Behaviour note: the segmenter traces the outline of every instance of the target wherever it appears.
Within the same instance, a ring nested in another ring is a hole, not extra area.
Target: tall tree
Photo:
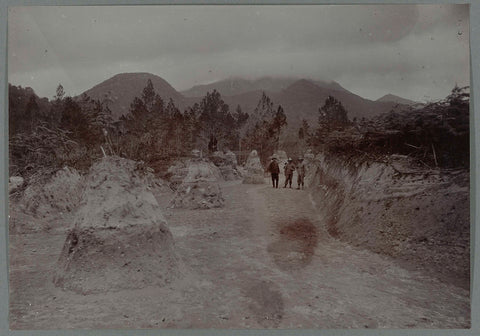
[[[257,104],[257,105],[254,111],[254,116],[255,114],[256,118],[260,120],[269,119],[273,118],[275,113],[273,101],[264,93],[266,92],[262,92],[262,96]]]
[[[56,101],[60,101],[64,98],[65,94],[65,92],[63,86],[60,84],[59,84],[56,89],[56,94],[53,99]]]
[[[233,116],[236,121],[237,127],[240,128],[244,126],[247,121],[249,117],[249,115],[247,112],[243,112],[240,105],[237,105]]]
[[[130,130],[136,133],[141,132],[145,132],[147,124],[148,110],[145,104],[141,98],[135,97],[130,106],[130,112],[127,116],[130,122],[129,125]]]
[[[204,148],[209,148],[208,143],[210,143],[213,136],[219,147],[230,144],[232,137],[232,127],[235,127],[232,116],[229,111],[229,107],[223,100],[219,92],[215,90],[212,93],[208,92],[199,105],[200,113],[199,120],[198,118],[200,128],[199,137],[200,142]]]
[[[34,95],[30,95],[28,102],[25,109],[25,126],[30,130],[34,128],[38,120],[39,108],[36,99]]]
[[[281,130],[287,125],[287,119],[283,108],[279,105],[275,111],[273,102],[264,92],[258,103],[253,115],[256,121],[254,125],[249,127],[242,140],[242,148],[250,150],[256,149],[263,162],[268,156],[279,147]],[[249,124],[253,124],[253,120],[250,120]]]
[[[152,108],[155,101],[156,94],[151,79],[148,79],[147,84],[143,90],[142,93],[142,99],[147,109],[147,110],[151,111]]]
[[[151,112],[157,116],[163,116],[165,109],[165,104],[163,99],[157,94],[155,94],[155,95],[151,109]]]
[[[319,121],[321,125],[327,124],[332,125],[337,125],[339,126],[348,124],[347,112],[341,103],[341,102],[336,99],[332,96],[328,96],[324,104],[320,110]]]
[[[310,135],[310,127],[307,120],[305,119],[302,120],[302,125],[299,129],[298,136],[300,140],[308,139]]]
[[[71,132],[73,139],[77,140],[88,141],[89,137],[88,128],[89,128],[87,116],[85,114],[82,110],[79,104],[70,97],[66,97],[64,101],[61,119],[61,127],[65,130]]]
[[[275,150],[278,150],[280,135],[282,128],[286,126],[287,124],[287,119],[283,109],[281,105],[279,105],[276,112],[270,127],[271,127],[271,137],[273,142],[273,146]]]
[[[347,112],[341,103],[341,102],[336,99],[332,96],[328,96],[323,106],[319,110],[318,127],[312,140],[312,145],[320,145],[325,143],[325,139],[334,131],[338,131],[346,128],[350,123],[348,119]]]

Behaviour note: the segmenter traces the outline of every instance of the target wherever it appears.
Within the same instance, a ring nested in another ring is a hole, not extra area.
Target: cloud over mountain
[[[391,93],[414,100],[437,99],[444,97],[456,83],[469,85],[469,21],[467,5],[355,5],[347,6],[311,5],[291,6],[82,6],[35,6],[10,8],[8,45],[9,83],[33,87],[40,96],[53,96],[58,83],[62,83],[68,94],[75,95],[118,73],[131,72],[146,72],[159,74],[179,90],[185,90],[195,85],[213,82],[231,77],[241,77],[249,80],[266,76],[305,78],[328,78],[334,80],[348,90],[372,99]]]

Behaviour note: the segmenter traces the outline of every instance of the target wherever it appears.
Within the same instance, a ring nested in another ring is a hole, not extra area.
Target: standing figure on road
[[[274,188],[278,188],[279,176],[280,169],[276,157],[272,157],[272,159],[267,169],[267,171],[271,173],[272,183]]]
[[[297,189],[300,189],[300,186],[303,190],[304,188],[304,180],[306,172],[305,162],[304,164],[303,159],[303,158],[300,157],[298,160],[299,162],[297,168],[297,182],[298,186]]]
[[[295,171],[296,167],[291,158],[289,158],[287,163],[284,169],[285,176],[286,178],[284,187],[285,189],[288,183],[290,188],[291,188],[293,176],[293,172]]]

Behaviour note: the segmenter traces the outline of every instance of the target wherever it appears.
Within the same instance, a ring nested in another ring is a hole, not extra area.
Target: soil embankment
[[[389,162],[375,162],[359,164],[318,154],[310,163],[308,178],[309,185],[313,186],[312,199],[323,219],[329,232],[332,236],[356,246],[366,248],[374,252],[392,257],[408,269],[423,270],[443,280],[468,290],[470,282],[470,258],[469,175],[467,170],[429,170],[416,168],[404,156],[392,156]]]

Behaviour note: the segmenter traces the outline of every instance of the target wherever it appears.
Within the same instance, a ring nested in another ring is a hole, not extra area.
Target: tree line
[[[420,108],[403,108],[400,112],[395,111],[367,120],[349,120],[347,111],[339,100],[330,95],[319,110],[316,126],[303,120],[292,145],[281,140],[288,122],[282,105],[277,105],[263,92],[254,111],[244,112],[239,105],[232,112],[217,90],[208,93],[198,102],[181,112],[172,99],[165,101],[155,90],[149,79],[140,97],[135,97],[130,105],[129,112],[118,120],[114,120],[107,101],[93,100],[85,94],[77,98],[68,97],[60,84],[52,100],[37,97],[31,89],[9,85],[9,142],[10,174],[27,175],[41,168],[57,169],[66,165],[81,170],[87,170],[93,161],[105,155],[116,155],[147,163],[157,171],[165,170],[173,160],[190,154],[192,149],[200,149],[206,154],[219,150],[228,150],[248,152],[255,149],[265,164],[273,152],[279,149],[301,155],[309,148],[316,152],[322,151],[336,155],[346,155],[358,159],[359,155],[370,159],[379,155],[402,154],[420,160],[425,166],[454,167],[469,165],[469,88],[454,88],[446,99]]]
[[[172,99],[166,101],[155,91],[152,82],[148,80],[140,97],[135,97],[130,105],[129,112],[118,120],[113,120],[107,101],[94,100],[85,94],[77,98],[68,97],[65,93],[63,87],[59,85],[52,100],[38,98],[32,90],[9,85],[9,142],[10,172],[24,175],[39,167],[49,167],[53,169],[67,165],[82,170],[88,169],[92,161],[104,155],[117,155],[135,160],[143,161],[158,169],[179,157],[189,155],[192,149],[200,149],[206,154],[219,150],[247,150],[257,149],[265,159],[273,149],[278,149],[282,129],[287,125],[286,117],[281,105],[274,109],[274,104],[267,95],[263,94],[256,109],[251,113],[252,117],[239,106],[232,112],[218,91],[209,92],[199,101],[181,112]]]
[[[399,106],[399,109],[369,119],[349,120],[348,112],[338,100],[331,96],[326,99],[325,103],[319,110],[318,120],[316,128],[311,127],[305,119],[298,131],[299,146],[304,150],[309,147],[315,152],[321,152],[343,157],[357,163],[363,160],[370,161],[384,161],[386,155],[399,154],[411,158],[424,168],[468,168],[470,161],[470,88],[455,86],[445,99],[420,106]]]

